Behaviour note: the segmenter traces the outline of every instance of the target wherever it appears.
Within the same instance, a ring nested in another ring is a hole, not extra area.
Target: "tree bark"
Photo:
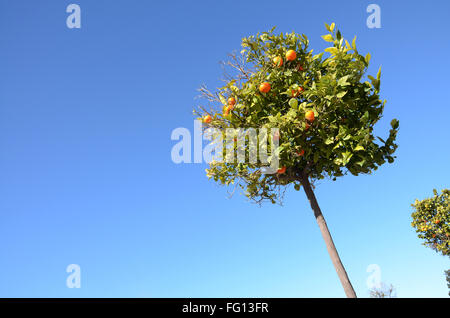
[[[309,201],[315,217],[326,245],[329,254],[336,271],[346,294],[348,298],[355,298],[357,297],[352,285],[349,279],[346,271],[342,263],[328,228],[325,220],[318,204],[314,193],[309,182],[309,178],[307,174],[302,174],[300,181],[303,186],[304,190]]]

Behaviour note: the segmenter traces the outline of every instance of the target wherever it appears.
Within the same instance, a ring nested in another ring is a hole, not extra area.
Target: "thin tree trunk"
[[[303,174],[300,179],[307,197],[309,201],[320,229],[322,235],[326,245],[329,254],[337,273],[346,294],[348,298],[357,298],[356,294],[349,279],[345,269],[342,263],[330,233],[325,220],[318,204],[314,193],[311,187],[308,176],[309,175]]]

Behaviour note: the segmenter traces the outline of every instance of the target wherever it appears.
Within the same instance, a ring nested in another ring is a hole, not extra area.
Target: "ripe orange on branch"
[[[259,87],[260,92],[264,93],[268,93],[270,91],[271,87],[271,85],[267,82],[263,82],[265,83],[262,83]]]
[[[203,122],[206,123],[210,123],[212,121],[212,117],[209,115],[208,115],[204,117]]]
[[[290,50],[286,52],[286,60],[291,61],[295,60],[297,58],[297,54],[294,50]]]
[[[283,59],[279,56],[275,57],[273,60],[273,64],[274,62],[275,66],[281,67],[283,64]]]
[[[227,105],[229,106],[224,106],[223,111],[223,115],[226,116],[230,114],[230,112],[235,108],[231,105]]]
[[[236,99],[234,97],[230,97],[228,100],[228,105],[233,106],[236,104]]]
[[[311,109],[309,112],[308,110],[305,114],[305,118],[310,122],[313,122],[315,119],[314,113]]]
[[[305,152],[303,149],[296,153],[297,155],[298,156],[303,156]]]
[[[291,91],[291,97],[296,97],[304,91],[303,87],[299,87],[297,90],[293,89]]]
[[[284,166],[279,169],[277,171],[278,174],[284,174],[286,171],[286,167]]]

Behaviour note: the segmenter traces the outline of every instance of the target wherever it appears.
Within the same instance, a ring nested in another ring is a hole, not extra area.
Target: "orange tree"
[[[419,201],[417,199],[413,205],[414,211],[412,215],[413,220],[411,224],[416,230],[418,237],[424,240],[423,244],[431,248],[442,255],[450,256],[450,189],[444,189],[440,195],[436,190],[433,191],[435,196]]]
[[[380,70],[375,77],[365,75],[370,59],[370,54],[363,56],[358,52],[354,38],[351,45],[333,25],[326,24],[328,33],[321,37],[332,45],[319,54],[314,54],[308,47],[309,42],[307,36],[294,33],[275,34],[274,29],[244,38],[240,54],[233,54],[225,64],[231,67],[231,72],[225,72],[225,86],[212,91],[203,86],[199,90],[208,101],[209,107],[199,106],[193,113],[201,117],[206,127],[224,128],[279,128],[279,146],[276,150],[270,147],[271,155],[278,155],[281,167],[277,173],[269,174],[262,173],[262,163],[212,161],[207,172],[208,177],[224,185],[234,184],[242,188],[249,198],[259,203],[267,200],[273,203],[281,202],[285,187],[292,184],[297,191],[303,187],[311,206],[335,268],[348,297],[356,297],[355,293],[337,251],[313,191],[315,181],[326,178],[333,180],[348,173],[355,175],[370,173],[386,162],[393,163],[396,147],[395,140],[399,124],[397,119],[391,121],[392,128],[386,140],[373,135],[373,126],[381,118],[385,102],[380,99]]]

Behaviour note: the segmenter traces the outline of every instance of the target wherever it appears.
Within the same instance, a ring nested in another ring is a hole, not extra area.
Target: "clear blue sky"
[[[0,0],[0,297],[345,297],[312,213],[303,192],[288,191],[284,207],[265,205],[260,208],[238,194],[229,200],[226,190],[207,180],[204,171],[206,164],[174,164],[171,160],[171,132],[176,126],[192,129],[196,90],[203,82],[214,87],[221,75],[220,61],[225,59],[228,52],[239,49],[241,38],[277,26],[279,31],[304,33],[311,39],[311,48],[319,50],[327,46],[319,36],[325,33],[324,22],[335,22],[345,37],[352,39],[356,34],[359,51],[372,53],[371,74],[382,65],[382,97],[387,99],[385,116],[375,128],[381,136],[386,134],[390,120],[395,117],[400,120],[398,158],[394,164],[384,166],[370,176],[347,176],[335,182],[324,181],[317,188],[317,196],[345,266],[359,296],[367,298],[366,269],[369,264],[378,264],[382,271],[382,280],[395,286],[400,297],[446,297],[448,292],[443,271],[450,268],[449,260],[422,246],[410,224],[411,202],[432,195],[432,189],[450,187],[449,96],[449,62],[450,40],[448,24],[450,5],[448,1],[375,1],[381,8],[382,29],[367,29],[366,22],[368,1],[228,1],[46,1]],[[71,2],[81,5],[82,29],[67,29],[66,8]],[[66,266],[73,263],[81,265],[81,289],[66,288]]]

